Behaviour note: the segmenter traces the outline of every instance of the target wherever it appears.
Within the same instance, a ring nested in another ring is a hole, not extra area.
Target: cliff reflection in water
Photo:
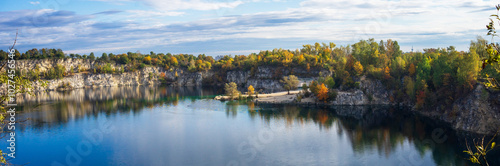
[[[268,123],[278,120],[285,121],[287,126],[291,127],[295,124],[303,125],[305,123],[315,123],[321,130],[332,131],[336,132],[339,137],[346,135],[355,154],[361,155],[375,152],[387,158],[392,157],[400,157],[401,162],[410,165],[420,165],[424,164],[420,159],[424,156],[430,154],[437,165],[466,165],[470,164],[465,159],[467,156],[462,152],[465,148],[465,138],[470,142],[471,138],[456,135],[456,132],[442,124],[434,122],[427,118],[416,115],[404,110],[404,108],[382,107],[356,106],[335,106],[327,108],[290,106],[285,105],[277,106],[273,105],[255,106],[254,103],[246,102],[228,102],[226,108],[226,114],[231,117],[235,117],[238,112],[238,105],[248,105],[248,113],[251,118],[260,118]],[[404,144],[409,144],[415,148],[418,152],[409,156],[400,156],[393,154],[398,148],[402,148]],[[498,164],[500,160],[498,150],[490,152],[489,157],[490,163]]]
[[[198,99],[207,98],[213,98],[218,92],[214,89],[209,89],[197,87],[178,88],[168,87],[127,86],[123,87],[108,87],[89,89],[79,89],[61,92],[57,91],[40,92],[35,96],[24,95],[16,97],[25,118],[29,118],[29,125],[24,125],[20,126],[22,130],[27,127],[31,128],[50,127],[56,125],[63,125],[71,120],[83,118],[90,116],[96,117],[100,114],[104,114],[107,116],[112,116],[118,113],[138,113],[145,108],[150,108],[161,105],[170,105],[177,106],[179,101],[188,100],[194,101]]]
[[[376,153],[387,158],[396,158],[409,165],[422,165],[420,159],[427,155],[431,156],[437,165],[465,165],[465,156],[462,152],[464,148],[463,138],[458,138],[453,131],[425,118],[409,113],[403,109],[384,107],[333,107],[329,108],[309,107],[302,107],[290,105],[257,105],[251,102],[243,101],[232,101],[224,102],[209,100],[197,103],[198,99],[209,99],[222,92],[215,89],[155,87],[148,87],[137,86],[133,87],[114,87],[95,89],[82,89],[66,92],[54,92],[39,93],[37,97],[21,97],[18,101],[24,104],[20,108],[25,112],[21,115],[30,119],[29,125],[19,126],[21,131],[31,128],[35,130],[48,129],[67,124],[72,120],[83,119],[88,117],[109,116],[128,114],[134,115],[148,108],[163,106],[168,106],[198,110],[207,110],[212,111],[225,110],[227,118],[235,118],[240,114],[254,120],[259,119],[269,124],[275,121],[283,121],[286,126],[290,128],[295,126],[314,123],[322,130],[326,132],[335,132],[337,136],[347,138],[353,151],[357,155]],[[398,156],[395,152],[409,146],[416,148],[418,153],[408,156]],[[492,152],[491,164],[498,164],[498,152]]]

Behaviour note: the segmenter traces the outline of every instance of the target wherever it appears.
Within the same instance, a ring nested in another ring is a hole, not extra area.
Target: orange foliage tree
[[[323,84],[321,84],[321,85],[318,92],[317,96],[320,101],[322,101],[326,102],[328,98],[328,88]]]
[[[417,101],[416,104],[418,108],[422,108],[423,104],[424,106],[426,96],[425,93],[425,91],[421,90],[417,93],[416,98]]]
[[[414,76],[415,72],[416,72],[415,65],[412,63],[411,63],[408,70],[410,76]]]
[[[390,71],[389,67],[385,67],[384,72],[384,77],[385,79],[389,79],[391,77],[390,72]]]

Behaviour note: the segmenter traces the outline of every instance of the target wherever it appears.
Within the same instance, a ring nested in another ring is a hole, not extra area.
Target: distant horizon
[[[343,46],[372,38],[377,41],[390,39],[398,41],[403,52],[410,52],[413,46],[414,52],[428,48],[444,48],[454,45],[458,51],[468,51],[469,44],[479,36],[489,40],[485,26],[489,21],[489,16],[496,13],[495,6],[500,2],[488,1],[453,1],[449,0],[436,2],[428,0],[420,1],[400,1],[378,0],[366,2],[361,0],[347,1],[312,0],[174,0],[167,2],[160,0],[54,0],[48,2],[32,0],[5,0],[0,7],[0,39],[0,47],[4,50],[11,46],[18,28],[19,34],[16,48],[22,52],[34,48],[59,48],[70,54],[88,54],[92,52],[99,57],[103,52],[113,53],[139,52],[143,53],[156,52],[178,54],[204,54],[212,56],[223,55],[246,55],[264,50],[279,48],[294,50],[305,44],[333,42]]]
[[[251,50],[229,51],[223,51],[219,54],[196,53],[178,52],[180,53],[168,52],[159,52],[153,51],[156,54],[161,53],[165,54],[169,53],[174,55],[179,54],[188,54],[197,56],[198,55],[203,54],[207,56],[217,57],[218,56],[233,55],[231,56],[238,55],[249,55],[255,53],[257,54],[262,51],[270,51],[274,49],[280,49],[294,51],[299,48],[299,50],[304,47],[298,47],[296,48],[292,48],[288,49],[282,48],[275,48],[264,50]],[[65,55],[69,56],[71,54],[88,55],[91,53],[95,53],[93,54],[97,57],[101,57],[103,53],[105,53],[109,55],[111,53],[115,55],[124,54],[128,53],[129,52],[135,53],[139,52],[144,55],[148,54],[152,51],[146,51],[145,52],[137,50],[135,51],[113,52],[98,52],[78,53],[72,53],[67,51],[63,49],[60,49],[63,51]],[[404,53],[419,52],[424,53],[424,49],[434,48],[438,49],[439,48],[443,48],[445,49],[450,46],[440,47],[429,47],[418,49],[410,47],[409,46],[410,50],[405,50],[401,48],[405,47],[400,44],[400,50]],[[29,50],[34,49],[34,48],[24,50],[20,50],[16,48],[13,49],[17,49],[20,53],[24,53]],[[464,50],[460,50],[455,47],[456,51],[461,51],[468,52],[469,50],[469,46]],[[351,44],[343,45],[337,45],[336,47],[345,46],[354,44],[356,43],[349,43]],[[61,48],[45,48],[48,49],[59,49]],[[0,49],[7,52],[8,48],[6,49]],[[35,48],[39,50],[44,49],[42,48]],[[232,52],[242,52],[240,53],[230,53]],[[309,44],[314,45],[314,43],[306,43]],[[378,42],[381,40],[374,40]],[[384,40],[385,43],[388,40]],[[325,43],[330,43],[328,42],[322,42]],[[470,40],[473,41],[475,40]]]

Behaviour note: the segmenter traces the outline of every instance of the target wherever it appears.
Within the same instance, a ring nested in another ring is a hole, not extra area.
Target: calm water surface
[[[18,99],[25,104],[17,108],[21,111],[15,118],[28,120],[16,126],[16,158],[10,161],[16,164],[39,165],[236,165],[435,165],[470,165],[464,159],[464,138],[441,124],[433,123],[425,118],[413,115],[401,109],[390,108],[346,107],[321,108],[278,105],[273,106],[257,105],[247,102],[222,102],[211,99],[221,91],[217,89],[146,87],[119,87],[121,88],[81,89],[63,93],[59,92],[40,93],[37,97],[29,97]],[[489,157],[493,165],[500,163],[500,156],[496,150]],[[6,150],[7,143],[3,140],[0,144],[2,150]]]

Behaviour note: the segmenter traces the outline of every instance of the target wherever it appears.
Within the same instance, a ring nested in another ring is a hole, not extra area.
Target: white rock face
[[[105,65],[105,62],[67,58],[69,59],[54,59],[32,60],[22,60],[16,61],[16,69],[25,72],[38,68],[39,72],[46,72],[48,69],[53,68],[57,65],[63,65],[68,73],[72,69],[76,74],[66,76],[61,79],[42,80],[47,83],[47,86],[43,87],[40,81],[33,83],[33,92],[39,91],[63,89],[75,89],[89,87],[110,87],[136,85],[151,85],[160,84],[160,75],[163,71],[167,78],[175,81],[170,85],[175,86],[201,86],[202,84],[203,78],[212,77],[214,73],[210,72],[198,72],[192,73],[184,71],[180,69],[174,69],[166,71],[160,67],[146,67],[140,70],[133,72],[127,72],[120,74],[93,74],[84,72],[82,73],[77,71],[84,70],[94,70],[95,66],[100,65]],[[129,66],[114,63],[110,63],[111,67],[116,71],[120,71],[122,67],[127,68]],[[0,85],[0,93],[4,93],[7,85]],[[177,72],[178,77],[175,76]]]

